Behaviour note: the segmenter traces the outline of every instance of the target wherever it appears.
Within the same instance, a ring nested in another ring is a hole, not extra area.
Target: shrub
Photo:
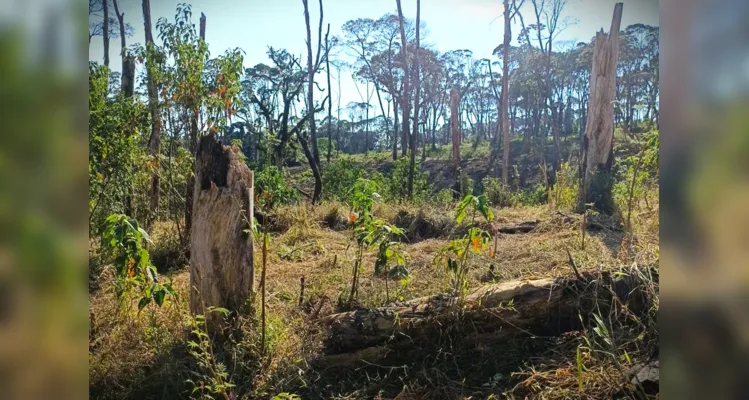
[[[289,187],[283,174],[276,166],[267,166],[255,172],[255,202],[256,206],[262,209],[270,210],[280,205],[292,204],[298,202],[299,196],[295,189]]]
[[[388,201],[396,201],[408,199],[407,185],[409,169],[409,160],[405,156],[393,162],[391,171],[385,176],[383,176],[383,181],[380,187],[382,191],[381,195]],[[413,194],[411,201],[418,203],[426,201],[433,192],[433,188],[428,182],[429,174],[420,172],[418,166],[415,166],[413,185]]]
[[[510,207],[515,205],[515,196],[503,182],[498,178],[485,177],[482,181],[483,191],[489,201],[490,204],[496,207]]]
[[[579,181],[578,172],[576,168],[570,166],[569,162],[561,163],[560,169],[556,175],[556,182],[550,189],[548,195],[549,204],[558,209],[572,210],[576,205],[579,186]]]
[[[324,193],[325,197],[329,199],[333,199],[345,202],[349,201],[351,189],[359,178],[364,177],[364,171],[360,165],[356,163],[348,156],[344,156],[333,162],[324,164],[322,174]]]

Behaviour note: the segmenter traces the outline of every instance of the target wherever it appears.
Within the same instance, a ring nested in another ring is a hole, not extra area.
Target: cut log
[[[356,360],[357,356],[339,356],[343,353],[355,353],[369,358],[387,354],[383,346],[393,351],[442,335],[448,327],[468,322],[480,332],[491,332],[494,338],[511,338],[515,335],[557,335],[580,327],[580,316],[587,318],[597,302],[603,313],[614,295],[632,311],[643,310],[646,304],[643,292],[637,288],[641,282],[632,269],[623,269],[621,274],[611,272],[593,273],[582,273],[582,279],[572,277],[511,281],[478,288],[466,296],[461,307],[455,297],[443,294],[414,300],[404,305],[372,309],[364,309],[331,315],[322,320],[323,325],[329,327],[330,333],[326,340],[326,354],[339,355],[322,362],[338,365],[349,360]],[[381,349],[366,350],[375,346]]]
[[[224,146],[212,134],[202,138],[198,146],[195,167],[194,201],[192,209],[193,221],[191,229],[190,308],[192,313],[203,314],[205,309],[211,306],[225,308],[231,311],[237,310],[244,305],[254,286],[253,247],[250,231],[253,218],[253,173],[230,147]]]

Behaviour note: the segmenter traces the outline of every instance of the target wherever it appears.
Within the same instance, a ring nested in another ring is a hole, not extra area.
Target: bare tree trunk
[[[454,84],[450,92],[450,120],[452,144],[452,158],[456,174],[460,167],[460,142],[461,136],[458,122],[459,118],[458,114],[459,96],[459,89],[457,85]]]
[[[410,95],[409,74],[407,51],[407,43],[405,31],[403,14],[400,0],[396,0],[399,20],[399,27],[401,38],[401,53],[403,65],[403,89],[401,98],[402,116],[402,156],[406,156],[407,146],[409,138]]]
[[[394,161],[397,160],[398,152],[397,153],[398,137],[398,101],[394,99],[393,103],[394,119],[394,129],[392,139],[392,157]]]
[[[308,90],[307,95],[308,107],[308,112],[314,113],[314,76],[319,63],[313,61],[312,54],[311,29],[309,13],[308,0],[302,0],[304,7],[304,12],[307,36],[307,50],[308,60],[307,64],[308,70]],[[310,131],[310,137],[312,153],[314,157],[314,161],[319,167],[320,163],[320,159],[317,141],[316,123],[314,114],[309,117]],[[322,0],[320,0],[320,21],[319,30],[322,28],[323,13]],[[317,59],[319,62],[321,42],[318,40]]]
[[[189,241],[192,223],[193,196],[195,183],[195,168],[196,164],[193,162],[192,171],[193,169],[193,174],[188,180],[186,191],[185,222],[185,235]],[[198,131],[198,120],[201,106],[197,105],[191,112],[190,119],[190,139],[188,148],[194,160],[197,158],[196,153],[197,149],[199,132]],[[199,32],[201,42],[205,42],[206,22],[206,18],[205,14],[201,12]]]
[[[109,13],[108,4],[109,0],[102,0],[103,10],[103,37],[104,59],[104,65],[108,67],[110,62],[109,53]]]
[[[330,50],[328,38],[329,35],[326,32],[325,41],[325,56],[327,77],[328,93],[328,142],[327,157],[327,161],[329,164],[331,159],[332,135],[332,94],[330,74],[330,66],[329,62]],[[328,33],[330,29],[330,24],[328,24]]]
[[[613,135],[614,127],[613,102],[616,91],[616,70],[618,58],[618,49],[619,31],[622,17],[623,3],[616,3],[610,33],[608,35],[601,30],[596,36],[591,77],[588,116],[583,140],[580,173],[582,181],[577,206],[578,212],[584,212],[586,204],[593,203],[596,209],[601,212],[611,214],[613,211],[611,166],[613,162]]]
[[[156,64],[153,56],[155,51],[152,33],[150,6],[150,0],[142,0],[142,4],[147,52],[146,64],[147,74],[147,87],[151,117],[151,135],[149,139],[149,149],[155,164],[153,168],[149,208],[150,215],[147,220],[147,224],[157,217],[160,194],[160,179],[158,170],[161,139],[162,122],[160,117],[158,104],[157,83],[153,75]]]
[[[198,146],[195,167],[196,172],[194,189],[193,220],[190,242],[191,249],[190,278],[190,309],[193,314],[203,314],[208,306],[223,307],[233,311],[239,310],[254,290],[253,242],[250,232],[253,220],[254,194],[253,173],[228,146],[224,146],[211,134],[202,138]]]
[[[420,74],[419,61],[420,39],[420,0],[417,0],[416,27],[416,46],[414,56],[415,90],[414,107],[413,128],[410,137],[410,159],[408,179],[408,194],[410,199],[413,195],[413,184],[415,168],[415,158],[417,150],[417,141],[419,118],[419,110],[420,106],[419,102],[420,92]]]
[[[502,80],[501,105],[501,122],[503,137],[503,157],[502,180],[505,185],[508,185],[509,179],[510,153],[510,139],[509,116],[509,49],[511,41],[510,8],[508,0],[504,0],[504,26],[505,24],[503,43],[503,63]]]
[[[128,55],[126,51],[126,40],[124,18],[124,13],[119,12],[118,0],[113,0],[114,11],[119,25],[121,48],[120,54],[122,63],[121,84],[121,90],[125,98],[129,98],[133,96],[134,90],[135,64],[133,58]],[[134,217],[134,212],[132,194],[128,193],[125,200],[125,214],[131,217]],[[131,130],[128,134],[134,134]]]

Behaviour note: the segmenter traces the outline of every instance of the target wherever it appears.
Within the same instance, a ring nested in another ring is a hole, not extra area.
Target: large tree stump
[[[588,113],[582,147],[580,174],[583,182],[580,186],[580,192],[578,196],[578,212],[584,212],[586,203],[593,203],[596,209],[607,214],[613,214],[613,201],[612,197],[613,179],[611,172],[613,161],[614,104],[616,93],[616,73],[618,58],[619,31],[622,17],[623,3],[616,3],[610,33],[606,34],[602,29],[596,35],[590,83],[590,91]]]
[[[253,173],[230,147],[223,146],[212,134],[202,138],[198,146],[195,164],[195,180],[192,210],[193,220],[190,239],[191,252],[190,285],[190,308],[192,313],[202,315],[209,306],[222,307],[234,311],[243,306],[254,287],[253,245],[251,231],[253,216]]]

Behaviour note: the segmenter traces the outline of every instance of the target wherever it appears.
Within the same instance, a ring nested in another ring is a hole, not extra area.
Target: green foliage
[[[485,177],[482,181],[483,190],[489,201],[494,207],[510,207],[515,205],[515,196],[507,186],[506,187],[500,178]]]
[[[108,248],[114,258],[113,262],[116,270],[115,290],[118,298],[135,290],[141,297],[138,304],[139,311],[146,307],[152,301],[159,306],[163,304],[167,295],[176,297],[177,293],[173,288],[171,283],[163,284],[159,282],[156,269],[151,263],[149,253],[145,248],[143,242],[150,239],[146,232],[140,227],[136,221],[121,214],[113,214],[106,219],[106,224],[102,236],[102,246]]]
[[[460,195],[463,196],[474,195],[474,180],[465,172],[461,170],[460,177]]]
[[[466,294],[468,287],[468,258],[470,254],[478,254],[486,248],[491,241],[491,233],[475,226],[477,216],[482,216],[486,222],[494,221],[494,216],[488,205],[488,198],[484,195],[479,196],[467,195],[456,207],[455,222],[460,225],[466,218],[470,217],[468,232],[463,237],[453,240],[439,251],[434,260],[435,264],[444,266],[452,278],[451,283],[452,289],[462,297]]]
[[[343,156],[334,162],[324,164],[322,174],[323,186],[325,190],[325,198],[338,200],[344,202],[348,202],[351,200],[349,196],[352,194],[352,188],[359,178],[365,177],[365,172],[361,165],[353,161],[351,157],[347,156]]]
[[[451,190],[447,189],[442,189],[433,196],[432,201],[436,204],[441,206],[445,206],[449,205],[453,203],[453,194]]]
[[[579,188],[579,180],[577,168],[573,167],[567,162],[561,164],[559,171],[557,171],[555,184],[549,190],[548,198],[550,204],[554,207],[561,210],[573,210],[576,205]]]
[[[383,178],[382,196],[388,201],[394,202],[408,199],[407,186],[407,182],[409,170],[409,158],[402,157],[392,163],[392,169]],[[415,166],[413,185],[413,195],[410,201],[416,203],[422,203],[430,199],[433,192],[433,188],[428,182],[429,174],[420,172],[418,166]]]
[[[349,223],[353,225],[353,238],[357,247],[351,294],[351,300],[356,292],[357,280],[363,257],[364,249],[376,250],[376,256],[374,270],[376,275],[384,274],[389,277],[391,270],[397,270],[399,275],[408,276],[408,271],[405,266],[405,257],[400,248],[400,244],[395,241],[395,237],[404,235],[404,230],[388,223],[382,219],[374,217],[371,212],[375,199],[381,197],[377,192],[378,187],[376,183],[370,180],[359,178],[352,189],[352,211],[349,218]]]
[[[328,150],[328,144],[329,142],[327,138],[322,138],[322,137],[317,139],[318,148],[321,158],[325,158],[327,154]],[[337,142],[335,139],[331,139],[330,144],[331,154],[335,154],[337,147]]]
[[[299,200],[299,196],[296,190],[288,185],[283,173],[274,165],[269,165],[264,168],[255,171],[255,205],[260,208],[266,210],[270,210],[280,205],[297,203]]]
[[[191,396],[197,395],[202,399],[213,399],[215,395],[220,395],[224,398],[230,398],[229,391],[236,385],[231,382],[226,366],[217,360],[213,350],[213,345],[206,327],[206,317],[203,315],[197,315],[193,317],[188,317],[188,324],[192,334],[193,338],[188,341],[189,353],[194,358],[201,370],[195,373],[201,378],[196,382],[191,379],[187,380],[193,387]],[[228,310],[222,308],[210,307],[205,311],[208,313],[218,313],[224,316],[228,315]]]
[[[633,155],[618,161],[615,168],[618,173],[616,182],[613,186],[613,199],[617,209],[628,221],[633,207],[632,203],[637,201],[642,198],[648,189],[649,185],[658,171],[659,151],[659,131],[651,131],[645,135],[639,154]]]
[[[127,99],[120,95],[113,97],[107,97],[107,84],[109,71],[106,67],[89,63],[89,180],[89,231],[96,234],[107,216],[113,213],[121,213],[125,211],[125,199],[140,187],[136,182],[147,175],[145,150],[137,140],[140,133],[147,131],[148,123],[148,113],[146,107],[133,99]]]

